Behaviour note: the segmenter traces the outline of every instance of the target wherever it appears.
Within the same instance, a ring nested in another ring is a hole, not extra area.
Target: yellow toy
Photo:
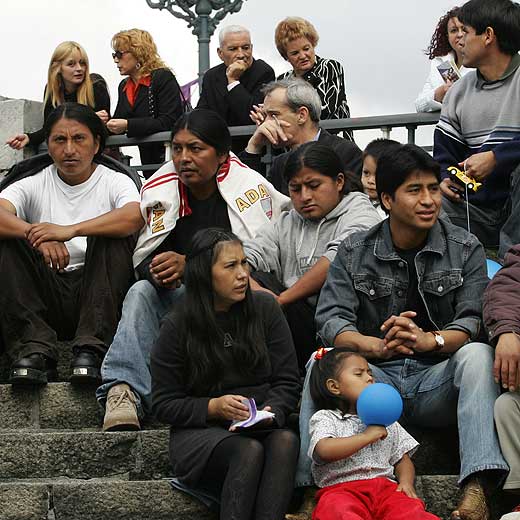
[[[465,172],[461,171],[458,167],[454,166],[447,167],[447,171],[457,179],[459,183],[466,185],[468,189],[477,192],[482,185],[482,184],[466,174]]]

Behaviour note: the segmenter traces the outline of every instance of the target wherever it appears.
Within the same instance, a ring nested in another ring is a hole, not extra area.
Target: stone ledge
[[[1,520],[46,520],[50,518],[57,520],[190,520],[197,518],[201,520],[215,520],[216,516],[209,512],[206,507],[182,493],[173,491],[167,481],[114,481],[92,480],[88,481],[60,481],[45,483],[16,483],[0,484],[0,503],[2,507]]]
[[[202,520],[215,520],[216,516],[203,505],[184,494],[173,490],[166,481],[117,481],[98,479],[83,481],[79,480],[68,481],[62,480],[32,483],[28,482],[0,484],[0,503],[8,505],[3,511],[2,520],[47,520],[48,505],[51,504],[55,520],[172,520],[190,520],[196,518]],[[458,491],[455,476],[434,476],[417,477],[417,490],[426,502],[428,510],[442,518],[449,518],[449,513],[455,508],[458,498]],[[311,518],[302,511],[299,519]]]
[[[207,520],[216,520],[216,516],[199,502],[180,492],[172,489],[166,480],[133,481],[100,478],[89,480],[81,480],[58,478],[0,483],[0,499],[2,520],[91,520],[190,520],[194,519]],[[443,519],[448,520],[459,499],[456,475],[429,475],[418,477],[416,483],[417,492],[425,502],[428,510]],[[495,510],[493,518],[497,518],[511,507],[502,495],[492,503]],[[297,516],[298,520],[310,520],[313,504],[311,499]]]
[[[21,99],[9,99],[0,97],[0,142],[3,143],[9,138],[18,133],[25,133],[34,131],[42,127],[43,123],[43,103]],[[23,150],[17,151],[10,148],[1,146],[0,149],[0,169],[5,170],[9,168],[15,163],[34,154],[34,152],[31,147],[27,147]]]
[[[103,416],[102,412],[96,401],[93,388],[76,387],[68,383],[52,383],[39,389],[32,390],[13,388],[9,385],[0,385],[0,414],[3,430],[9,430],[13,434],[17,431],[48,433],[56,429],[58,434],[63,430],[75,430],[88,435],[85,429],[93,430],[99,436],[91,438],[94,446],[98,439],[102,439],[101,427]],[[417,474],[455,474],[459,471],[458,437],[455,429],[423,430],[416,428],[407,428],[410,432],[421,444],[414,457]],[[157,453],[166,450],[168,443],[168,435],[166,431],[159,436],[160,444],[155,439],[150,446],[147,441],[153,437],[143,437],[142,449],[147,458],[153,459],[157,457]],[[168,426],[149,421],[142,426],[149,428],[165,430]],[[164,476],[161,469],[158,476]]]
[[[4,431],[0,432],[0,476],[4,479],[18,479],[62,477],[92,479],[90,478],[126,475],[127,479],[143,479],[160,478],[169,476],[168,446],[169,431],[165,430],[134,432],[118,432],[108,433],[87,431],[77,432],[33,432],[24,430]]]
[[[38,388],[17,387],[6,384],[0,386],[0,405],[1,429],[53,429],[57,430],[66,429],[100,429],[103,421],[103,411],[95,398],[95,386],[81,386],[68,383],[52,383]],[[143,422],[143,427],[150,428],[166,428],[167,426],[150,419]]]

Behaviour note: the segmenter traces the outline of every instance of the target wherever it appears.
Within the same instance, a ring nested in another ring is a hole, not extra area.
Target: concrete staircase
[[[172,489],[166,479],[170,474],[168,462],[168,428],[155,423],[146,424],[141,432],[101,432],[102,415],[94,397],[94,388],[77,388],[66,382],[52,383],[38,389],[13,388],[5,383],[8,368],[6,360],[0,357],[0,520],[186,520],[190,519],[215,520],[216,516],[196,501]],[[411,432],[422,439],[422,446],[414,459],[418,473],[417,490],[426,502],[429,510],[443,518],[448,518],[457,501],[456,473],[458,468],[457,441],[454,431],[438,431],[425,433]],[[62,382],[66,380],[69,355],[65,356],[60,371]],[[303,513],[299,518],[311,518]]]

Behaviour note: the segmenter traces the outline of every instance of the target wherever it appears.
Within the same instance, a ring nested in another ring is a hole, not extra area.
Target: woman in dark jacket
[[[300,387],[295,351],[288,326],[276,301],[267,293],[250,291],[248,265],[240,240],[231,232],[218,229],[206,229],[195,234],[186,261],[184,276],[186,295],[166,319],[152,353],[153,412],[158,419],[171,425],[170,458],[175,475],[183,485],[207,492],[221,498],[220,519],[249,519],[283,520],[292,492],[299,442],[296,433],[284,428],[287,416],[297,405]],[[249,418],[247,399],[255,399],[258,410],[274,412],[274,417],[263,420],[253,427],[235,429],[232,422]]]
[[[76,102],[89,106],[94,110],[104,123],[108,122],[110,111],[110,99],[105,80],[98,74],[90,74],[88,57],[84,49],[77,43],[73,41],[66,41],[59,44],[54,51],[51,58],[48,71],[48,78],[44,96],[44,122],[56,107],[66,102]],[[38,147],[45,139],[43,128],[32,133],[14,135],[6,143],[13,148],[19,150],[28,145]]]
[[[125,134],[129,137],[143,137],[159,132],[171,130],[175,122],[182,113],[180,88],[174,75],[167,67],[158,54],[156,45],[149,33],[138,28],[119,32],[112,38],[113,58],[121,75],[129,77],[121,82],[118,89],[118,103],[113,117],[107,124],[108,130],[114,134]],[[139,146],[142,164],[161,164],[165,161],[164,145],[160,143],[154,143]]]
[[[308,82],[315,88],[319,95],[322,103],[321,119],[335,119],[350,118],[350,111],[347,102],[343,67],[338,61],[331,59],[325,59],[316,55],[315,51],[319,38],[317,31],[309,21],[299,17],[288,17],[278,24],[275,31],[275,44],[281,56],[290,63],[293,69],[279,76],[278,79],[285,79],[293,77],[300,77]],[[344,136],[353,139],[350,133]]]

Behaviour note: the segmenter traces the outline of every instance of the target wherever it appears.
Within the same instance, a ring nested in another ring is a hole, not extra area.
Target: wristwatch
[[[433,335],[435,339],[436,345],[434,349],[434,351],[441,351],[445,344],[445,340],[443,336],[441,335],[439,331],[430,331]]]

